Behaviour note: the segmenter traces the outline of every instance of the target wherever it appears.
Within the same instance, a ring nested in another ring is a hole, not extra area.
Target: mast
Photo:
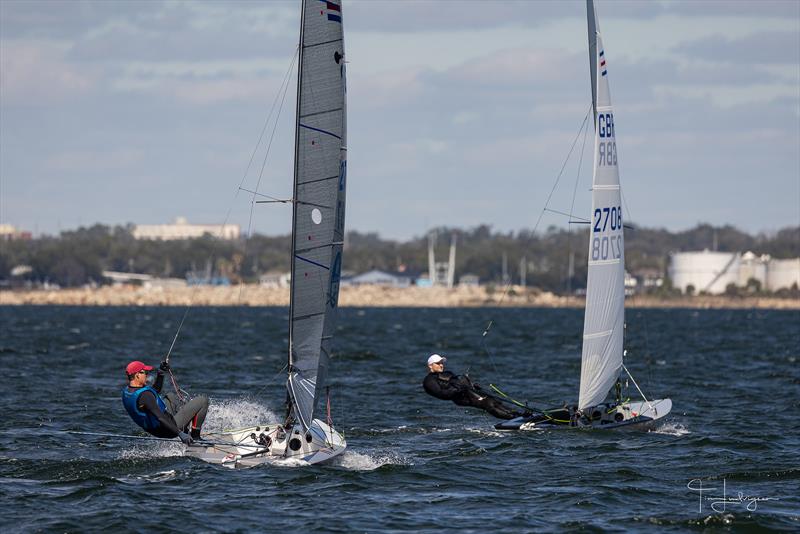
[[[590,30],[593,22],[596,33],[589,37],[589,46],[595,45],[593,99],[595,110],[594,160],[591,210],[586,303],[583,338],[579,404],[581,410],[601,403],[616,380],[622,367],[624,312],[624,255],[622,207],[613,112],[611,103],[605,54],[592,0],[587,0],[587,14]]]
[[[297,208],[299,169],[300,131],[300,118],[301,94],[304,51],[303,46],[305,14],[305,2],[303,2],[301,8],[300,29],[298,47],[298,63],[295,132],[295,146],[293,180],[292,211],[292,225],[290,245],[290,273],[295,273],[295,257],[297,229]],[[291,374],[293,366],[293,331],[294,321],[292,321],[295,295],[295,278],[290,275],[289,329],[287,373]]]
[[[596,14],[592,0],[586,0],[587,8],[588,51],[589,55],[589,59],[592,99],[592,114],[594,123],[596,128],[597,112],[596,106],[597,98],[597,72],[596,68],[597,58],[597,25]]]

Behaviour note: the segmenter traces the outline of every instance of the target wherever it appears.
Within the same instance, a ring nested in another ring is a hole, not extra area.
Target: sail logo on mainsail
[[[328,303],[332,309],[338,305],[338,299],[341,270],[341,252],[337,252],[331,271],[328,296]]]
[[[603,76],[607,76],[606,61],[604,57],[604,50],[601,50],[599,54],[600,60],[600,66],[603,70],[601,74]]]
[[[328,20],[341,23],[341,7],[337,4],[334,3],[327,0],[319,0],[326,5],[326,9],[328,10],[327,16]],[[321,15],[326,13],[324,11],[320,11]],[[331,11],[336,12],[331,14]]]
[[[344,202],[342,197],[340,195],[337,205],[335,216],[335,230],[339,235],[343,236],[344,230]],[[340,165],[340,169],[338,190],[342,192],[345,190],[347,162],[346,160],[341,160]]]

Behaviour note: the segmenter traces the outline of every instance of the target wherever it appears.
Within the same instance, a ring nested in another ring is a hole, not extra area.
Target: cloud
[[[96,74],[76,67],[64,61],[66,46],[57,43],[49,42],[3,41],[0,47],[0,86],[2,90],[3,105],[25,102],[39,105],[64,101],[90,91],[96,83]]]
[[[296,2],[175,2],[153,1],[129,2],[83,1],[26,1],[4,0],[0,4],[3,39],[58,40],[72,43],[71,59],[77,61],[149,60],[153,61],[234,59],[281,54],[294,47],[300,18]],[[280,48],[278,39],[294,38],[288,47]]]
[[[163,5],[163,2],[115,2],[76,0],[69,1],[57,0],[39,0],[34,2],[27,0],[3,0],[0,4],[0,26],[3,39],[27,39],[70,40],[86,33],[97,26],[111,19],[122,19],[149,12],[155,5]]]
[[[752,1],[730,0],[723,1],[717,0],[695,1],[672,0],[663,3],[663,12],[690,17],[701,16],[754,18],[796,19],[800,14],[800,3],[793,0],[766,0]],[[612,2],[620,10],[624,3]],[[627,3],[641,3],[637,0],[628,0]],[[652,2],[640,2],[644,3],[654,3]]]
[[[560,50],[514,48],[502,50],[470,60],[448,71],[446,75],[457,83],[467,83],[475,85],[489,85],[495,87],[519,87],[529,89],[546,85],[563,84],[570,76],[570,71],[562,68],[565,63],[577,64],[581,60],[585,60],[585,54],[568,54]]]
[[[142,150],[129,148],[114,148],[110,150],[101,148],[94,150],[86,150],[59,152],[53,154],[45,158],[43,167],[47,171],[53,173],[81,173],[90,168],[94,172],[103,172],[123,170],[143,162],[145,154]]]
[[[679,45],[674,50],[691,58],[708,60],[722,63],[739,65],[782,64],[797,66],[800,62],[800,32],[778,31],[780,32],[760,32],[737,38],[731,38],[720,35],[710,36]],[[749,70],[741,67],[739,71],[750,74]]]

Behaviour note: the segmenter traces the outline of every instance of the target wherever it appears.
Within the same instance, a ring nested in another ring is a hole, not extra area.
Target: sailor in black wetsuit
[[[204,396],[195,397],[184,404],[175,394],[168,394],[162,397],[160,393],[163,386],[165,372],[169,372],[170,368],[168,362],[162,362],[152,387],[147,385],[147,372],[153,370],[152,366],[145,365],[142,361],[132,361],[126,368],[128,384],[122,391],[122,401],[130,417],[142,428],[156,437],[170,438],[179,437],[183,443],[189,445],[200,438],[200,431],[208,410],[208,398]],[[190,423],[192,428],[189,434]]]
[[[430,395],[443,400],[450,400],[460,406],[470,406],[484,410],[496,418],[508,420],[524,415],[524,414],[510,409],[501,401],[495,397],[484,392],[480,386],[472,382],[467,375],[460,376],[444,370],[445,358],[437,354],[432,354],[427,361],[429,372],[423,382],[424,389]]]

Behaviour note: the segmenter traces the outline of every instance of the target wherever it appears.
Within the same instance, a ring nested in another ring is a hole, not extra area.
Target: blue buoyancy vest
[[[133,421],[146,431],[150,431],[154,430],[160,426],[159,420],[153,415],[149,413],[141,411],[138,406],[138,400],[141,394],[147,391],[152,392],[156,399],[157,405],[162,412],[166,412],[166,405],[164,401],[155,389],[149,386],[144,386],[131,393],[127,387],[123,388],[122,393],[122,402]]]

